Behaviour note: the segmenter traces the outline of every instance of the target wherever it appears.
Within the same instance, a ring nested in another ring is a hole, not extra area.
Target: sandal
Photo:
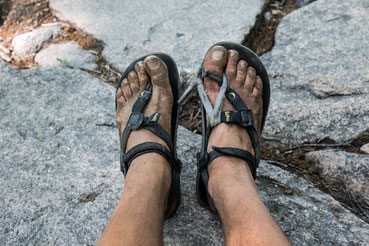
[[[163,156],[168,161],[172,171],[172,178],[170,190],[168,198],[167,208],[165,214],[165,219],[170,218],[176,211],[180,203],[180,179],[181,163],[177,156],[176,149],[176,143],[178,122],[179,110],[179,106],[177,102],[179,93],[178,85],[180,80],[177,67],[173,59],[168,55],[161,53],[151,54],[157,56],[167,65],[170,84],[172,89],[173,101],[171,123],[172,138],[171,139],[164,128],[158,124],[160,117],[160,113],[155,113],[148,117],[143,116],[142,111],[149,100],[152,92],[152,83],[150,80],[144,89],[139,93],[139,97],[132,107],[132,112],[127,123],[122,135],[121,145],[120,164],[121,170],[126,177],[126,175],[133,160],[142,154],[155,152]],[[138,144],[125,153],[127,142],[131,132],[140,128],[143,128],[151,132],[162,139],[168,145],[170,152],[167,148],[160,144],[155,142],[149,142]],[[143,60],[148,56],[144,56],[130,64],[123,74],[117,86],[117,91],[120,87],[123,80],[128,77],[129,72],[133,71],[136,63]],[[117,99],[116,102],[116,111],[117,109]]]
[[[245,160],[248,164],[255,180],[256,172],[260,159],[260,148],[259,137],[254,125],[253,113],[242,100],[236,91],[230,88],[224,70],[222,78],[204,69],[204,62],[203,60],[201,76],[185,93],[188,93],[180,98],[181,102],[196,84],[201,101],[202,113],[202,140],[201,151],[197,155],[197,164],[198,168],[197,177],[197,183],[196,187],[198,200],[201,205],[211,211],[217,213],[213,200],[208,191],[208,184],[209,180],[208,165],[216,158],[222,156],[233,156]],[[255,153],[254,157],[250,152],[245,150],[231,147],[220,147],[212,146],[213,150],[209,153],[207,152],[208,142],[212,128],[221,123],[237,124],[245,129],[249,134]],[[257,56],[249,49],[237,43],[225,42],[220,42],[213,45],[207,52],[207,53],[215,46],[222,46],[229,50],[236,50],[239,54],[241,60],[245,60],[249,65],[255,69],[256,73],[261,79],[263,83],[263,90],[262,94],[263,104],[263,112],[261,130],[262,131],[265,121],[269,105],[270,95],[270,87],[268,75],[264,66]],[[215,80],[220,85],[220,90],[214,108],[208,98],[203,84],[205,77],[209,77]],[[221,112],[223,104],[224,96],[238,111],[227,111]],[[206,115],[209,117],[209,124],[207,124]]]

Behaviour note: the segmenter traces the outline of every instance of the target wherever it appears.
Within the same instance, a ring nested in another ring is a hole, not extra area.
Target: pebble
[[[361,146],[360,150],[365,153],[368,154],[369,154],[369,143],[366,143],[368,144],[363,144],[365,145]]]

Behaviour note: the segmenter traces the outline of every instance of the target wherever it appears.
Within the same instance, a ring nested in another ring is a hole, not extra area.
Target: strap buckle
[[[241,110],[239,111],[240,119],[240,126],[245,128],[249,127],[254,126],[254,122],[253,113],[251,110]]]
[[[135,130],[139,128],[142,124],[144,120],[144,116],[140,113],[136,112],[132,112],[128,120],[126,127],[127,127],[132,130]]]

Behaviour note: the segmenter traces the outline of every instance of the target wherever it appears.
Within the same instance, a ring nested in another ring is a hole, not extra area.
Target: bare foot
[[[117,104],[116,121],[118,126],[120,139],[121,137],[131,113],[132,108],[138,97],[139,92],[143,90],[151,78],[152,83],[153,85],[151,98],[149,100],[143,111],[143,116],[149,116],[157,112],[162,114],[158,123],[167,131],[170,137],[171,135],[171,117],[173,101],[173,97],[168,75],[167,65],[156,56],[150,56],[139,62],[135,66],[135,71],[131,71],[126,79],[122,80],[122,86],[118,89],[116,97],[117,99]],[[129,151],[132,147],[145,142],[157,142],[169,149],[164,141],[146,129],[139,129],[132,132],[129,138],[125,152]],[[149,155],[159,155],[155,153],[147,153],[135,159],[132,164],[136,163],[138,158],[145,158]],[[167,172],[170,176],[170,167],[168,163],[166,166]],[[168,180],[170,185],[170,178]]]
[[[225,71],[227,80],[229,81],[229,86],[237,92],[248,107],[253,112],[256,129],[260,136],[261,121],[263,112],[262,91],[263,84],[259,76],[257,76],[254,68],[248,66],[247,62],[239,59],[238,51],[232,50],[227,51],[223,46],[216,46],[206,55],[204,65],[205,69],[217,75],[222,78],[224,70]],[[212,146],[223,147],[232,147],[244,149],[254,154],[254,150],[249,135],[245,129],[235,124],[230,125],[225,123],[222,123],[213,128],[209,139],[208,152],[212,151]],[[204,81],[205,85],[204,85],[210,101],[214,105],[220,88],[216,81],[210,78],[205,78]],[[237,111],[226,98],[224,102],[222,111],[228,110],[233,111]],[[209,165],[209,172],[210,178],[209,183],[211,183],[211,177],[214,170],[214,165]],[[234,160],[234,157],[218,157],[230,160]]]

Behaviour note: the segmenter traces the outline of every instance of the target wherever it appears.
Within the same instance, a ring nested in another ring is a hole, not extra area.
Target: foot
[[[256,76],[256,72],[254,68],[248,66],[247,62],[239,59],[238,51],[232,50],[227,51],[223,46],[216,46],[205,56],[204,68],[222,78],[224,70],[228,81],[229,81],[229,86],[237,92],[250,110],[252,110],[255,123],[255,127],[260,136],[261,123],[263,111],[262,92],[263,83],[259,76]],[[243,149],[248,151],[254,155],[254,150],[249,136],[246,130],[235,124],[230,125],[225,123],[221,123],[212,130],[209,140],[208,148],[208,152],[212,151],[212,146],[223,147],[233,147]],[[204,81],[206,91],[210,101],[214,105],[220,89],[216,81],[210,78],[205,78]],[[234,168],[230,165],[214,165],[214,160],[208,167],[210,177],[209,184],[209,189],[211,189],[212,174],[215,174],[218,169],[220,174],[224,168]],[[237,111],[226,98],[224,100],[222,111],[228,110],[233,111]],[[240,159],[224,156],[216,159],[224,159],[217,161],[223,163],[227,160],[232,163]],[[251,175],[249,168],[243,163],[241,168],[246,170]]]
[[[170,137],[171,135],[171,117],[173,101],[173,97],[168,75],[168,71],[165,63],[155,56],[150,56],[135,64],[135,70],[130,72],[127,78],[122,81],[122,85],[118,90],[116,95],[117,101],[116,121],[118,126],[120,139],[130,116],[132,108],[140,93],[144,88],[151,79],[153,85],[151,98],[149,100],[143,111],[143,116],[149,116],[157,112],[162,114],[158,123],[167,131]],[[154,134],[145,129],[139,129],[132,132],[128,140],[125,152],[129,151],[132,147],[145,142],[157,142],[169,149],[165,142]],[[156,158],[164,158],[156,153],[147,153],[133,160],[130,170],[134,166],[139,163],[145,163],[145,160],[149,159],[153,156]],[[166,160],[166,166],[162,168],[169,176],[167,184],[170,184],[170,167]]]

